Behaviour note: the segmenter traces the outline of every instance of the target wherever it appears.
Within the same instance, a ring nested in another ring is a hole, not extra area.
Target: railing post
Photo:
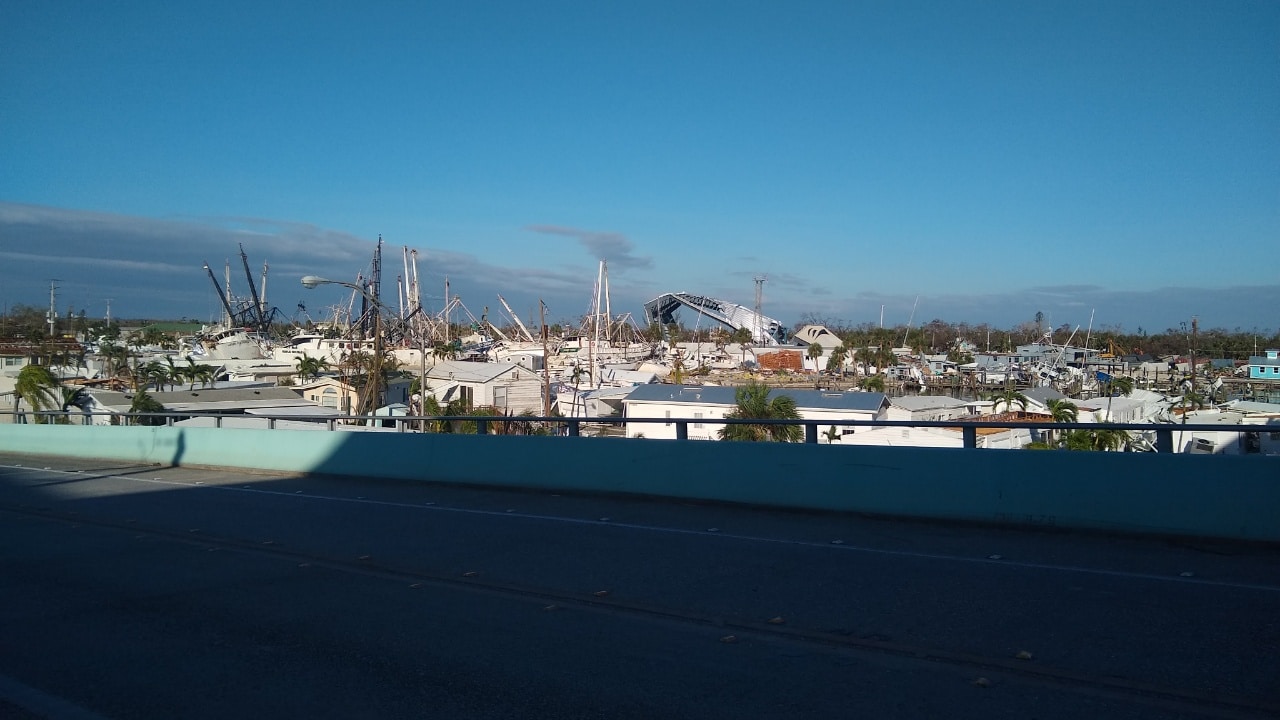
[[[570,419],[567,423],[568,429],[568,436],[573,437],[580,437],[580,424],[578,420],[574,419]]]
[[[276,427],[276,417],[268,417],[268,429],[273,431]]]
[[[809,422],[804,425],[804,442],[807,444],[817,444],[818,440],[817,424],[813,422]]]
[[[326,420],[327,430],[331,432],[336,430],[336,420],[333,418],[329,418]]]
[[[488,434],[488,421],[483,419],[477,419],[477,435],[484,435]]]
[[[1156,430],[1156,442],[1155,444],[1157,453],[1173,453],[1173,430],[1161,428]]]
[[[219,415],[215,416],[215,428],[222,429],[222,423],[223,417],[220,413]]]
[[[166,427],[173,427],[174,423],[174,419],[172,415],[167,415],[165,418],[165,423]]]
[[[688,425],[687,421],[676,420],[676,439],[681,440],[688,440]]]
[[[963,447],[966,449],[975,449],[977,446],[977,428],[971,425],[962,426]]]

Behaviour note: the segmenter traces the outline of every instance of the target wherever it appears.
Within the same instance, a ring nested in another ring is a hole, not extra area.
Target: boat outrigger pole
[[[223,306],[227,314],[228,322],[232,322],[234,315],[227,298],[217,280],[215,275],[209,265],[205,261],[203,268],[208,274],[217,292],[217,295]]]
[[[262,305],[260,300],[242,243],[239,243],[240,254],[252,300],[252,310],[255,329],[260,332],[267,332],[269,327],[262,309]]]

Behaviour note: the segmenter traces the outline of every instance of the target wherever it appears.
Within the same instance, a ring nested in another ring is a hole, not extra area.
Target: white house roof
[[[1280,404],[1254,401],[1234,400],[1226,405],[1226,409],[1236,412],[1257,415],[1280,415]]]
[[[824,326],[820,325],[805,325],[796,332],[792,338],[793,342],[807,346],[816,343],[820,344],[823,348],[829,350],[842,343],[841,339]]]
[[[947,396],[902,396],[888,399],[891,405],[911,411],[919,411],[935,409],[962,408],[967,407],[973,403]]]
[[[302,406],[268,407],[246,408],[245,413],[251,415],[262,415],[279,417],[328,418],[343,416],[336,409],[315,405],[310,403]]]
[[[475,362],[441,361],[428,368],[427,377],[431,379],[478,383],[486,383],[514,370],[518,372],[527,373],[533,377],[537,377],[534,372],[516,363],[502,362]]]

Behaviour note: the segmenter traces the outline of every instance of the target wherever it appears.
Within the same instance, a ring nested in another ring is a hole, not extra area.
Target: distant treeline
[[[880,327],[873,323],[850,324],[840,319],[807,314],[791,328],[794,333],[807,324],[822,325],[834,333],[847,349],[908,347],[921,352],[943,354],[955,350],[962,340],[971,343],[980,351],[1005,352],[1048,335],[1054,343],[1093,347],[1119,355],[1178,355],[1243,360],[1268,348],[1280,348],[1280,331],[1269,329],[1194,328],[1190,320],[1180,327],[1151,332],[1141,327],[1127,333],[1119,326],[1101,326],[1090,330],[1065,325],[1050,327],[1039,312],[1035,318],[1006,329],[986,324],[950,323],[938,318],[916,326]],[[681,324],[640,328],[640,333],[649,341],[664,339],[677,342],[740,343],[750,341],[750,333],[696,324],[691,327]],[[0,338],[20,338],[38,342],[50,337],[46,308],[17,304],[0,313]],[[118,327],[142,327],[174,320],[126,319],[113,320],[111,329],[103,321],[76,314],[58,319],[55,335],[118,335]],[[554,338],[579,326],[574,322],[561,321],[549,326],[548,335]],[[472,324],[451,323],[450,333],[453,338],[481,329]],[[282,324],[272,328],[283,338],[300,328]],[[499,328],[513,338],[519,335],[514,325]]]

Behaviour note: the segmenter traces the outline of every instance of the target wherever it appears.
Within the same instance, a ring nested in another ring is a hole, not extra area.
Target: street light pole
[[[300,282],[306,289],[313,289],[323,284],[333,284],[356,290],[372,303],[375,314],[373,326],[374,340],[373,357],[369,363],[366,387],[361,394],[357,414],[363,415],[370,414],[383,404],[384,381],[383,372],[383,359],[384,349],[381,322],[382,305],[376,295],[370,294],[367,289],[356,284],[326,279],[316,276],[304,276]]]

